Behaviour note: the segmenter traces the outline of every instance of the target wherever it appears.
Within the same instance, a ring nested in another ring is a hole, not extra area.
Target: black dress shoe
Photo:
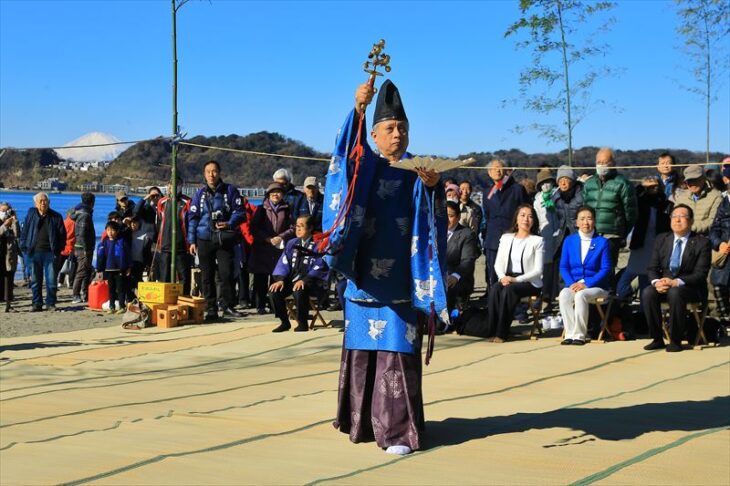
[[[571,339],[565,339],[559,344],[564,345],[569,345],[573,344],[573,340]]]
[[[666,346],[666,352],[681,352],[683,349],[681,345],[673,342]]]
[[[226,317],[236,318],[240,318],[244,315],[230,307],[229,308],[225,308],[223,311],[223,315]]]
[[[577,345],[581,346],[585,344],[585,341],[580,339],[574,339],[571,344],[573,345]]]
[[[288,331],[291,327],[290,323],[282,323],[276,328],[272,330],[272,332],[277,333]]]
[[[650,344],[645,345],[643,349],[646,350],[653,350],[662,349],[666,347],[666,346],[663,341],[664,340],[657,339],[653,340],[649,343]]]
[[[218,315],[217,311],[208,311],[205,316],[204,320],[209,322],[218,320]]]
[[[309,330],[308,326],[306,324],[302,325],[300,324],[293,330],[296,332],[305,332]]]

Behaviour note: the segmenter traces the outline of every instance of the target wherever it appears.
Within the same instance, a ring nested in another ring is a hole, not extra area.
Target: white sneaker
[[[401,445],[397,445],[395,446],[391,446],[387,448],[385,452],[388,454],[401,455],[406,455],[411,453],[412,451],[410,447]]]

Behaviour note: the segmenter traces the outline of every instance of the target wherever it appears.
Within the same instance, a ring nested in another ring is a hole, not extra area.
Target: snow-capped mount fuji
[[[56,149],[56,152],[60,158],[80,162],[89,162],[110,161],[114,159],[133,144],[120,144],[118,145],[107,145],[95,147],[89,147],[73,149]],[[64,147],[69,147],[91,145],[98,145],[122,142],[118,138],[112,135],[100,132],[91,132],[80,137],[64,145]]]

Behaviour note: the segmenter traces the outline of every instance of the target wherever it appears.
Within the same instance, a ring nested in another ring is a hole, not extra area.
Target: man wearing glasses
[[[587,180],[584,185],[584,203],[593,208],[596,212],[595,231],[607,239],[609,243],[612,264],[615,270],[618,260],[619,249],[625,246],[627,236],[636,223],[638,213],[636,196],[633,186],[627,178],[617,172],[615,166],[614,153],[612,149],[603,147],[596,153],[596,175]]]
[[[681,342],[687,330],[686,321],[686,305],[690,302],[701,302],[707,300],[707,276],[710,268],[711,246],[707,238],[692,231],[693,223],[693,212],[691,208],[680,203],[671,211],[671,231],[658,235],[647,271],[651,284],[642,291],[641,302],[652,340],[644,349],[651,350],[666,348],[667,353],[682,351]],[[670,311],[670,343],[665,345],[662,334],[662,324],[660,304],[665,301],[669,303]]]

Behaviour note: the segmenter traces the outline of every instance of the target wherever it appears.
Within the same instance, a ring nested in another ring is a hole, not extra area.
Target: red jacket
[[[164,232],[164,228],[166,223],[165,207],[170,199],[168,195],[160,199],[157,204],[158,220],[159,223],[157,245],[158,251],[162,246],[162,240]],[[187,242],[187,214],[190,208],[191,200],[188,196],[182,195],[183,205],[178,215],[178,223],[181,227],[183,240],[185,245],[185,249],[187,250],[189,246]]]
[[[69,256],[73,251],[75,243],[75,222],[68,216],[64,219],[64,224],[66,232],[66,241],[65,246],[61,253],[62,256]]]
[[[240,225],[240,230],[244,239],[247,244],[249,250],[253,244],[254,238],[250,228],[250,225],[253,218],[253,215],[256,209],[256,206],[252,205],[245,197],[243,203],[244,210],[246,217],[245,221]]]

